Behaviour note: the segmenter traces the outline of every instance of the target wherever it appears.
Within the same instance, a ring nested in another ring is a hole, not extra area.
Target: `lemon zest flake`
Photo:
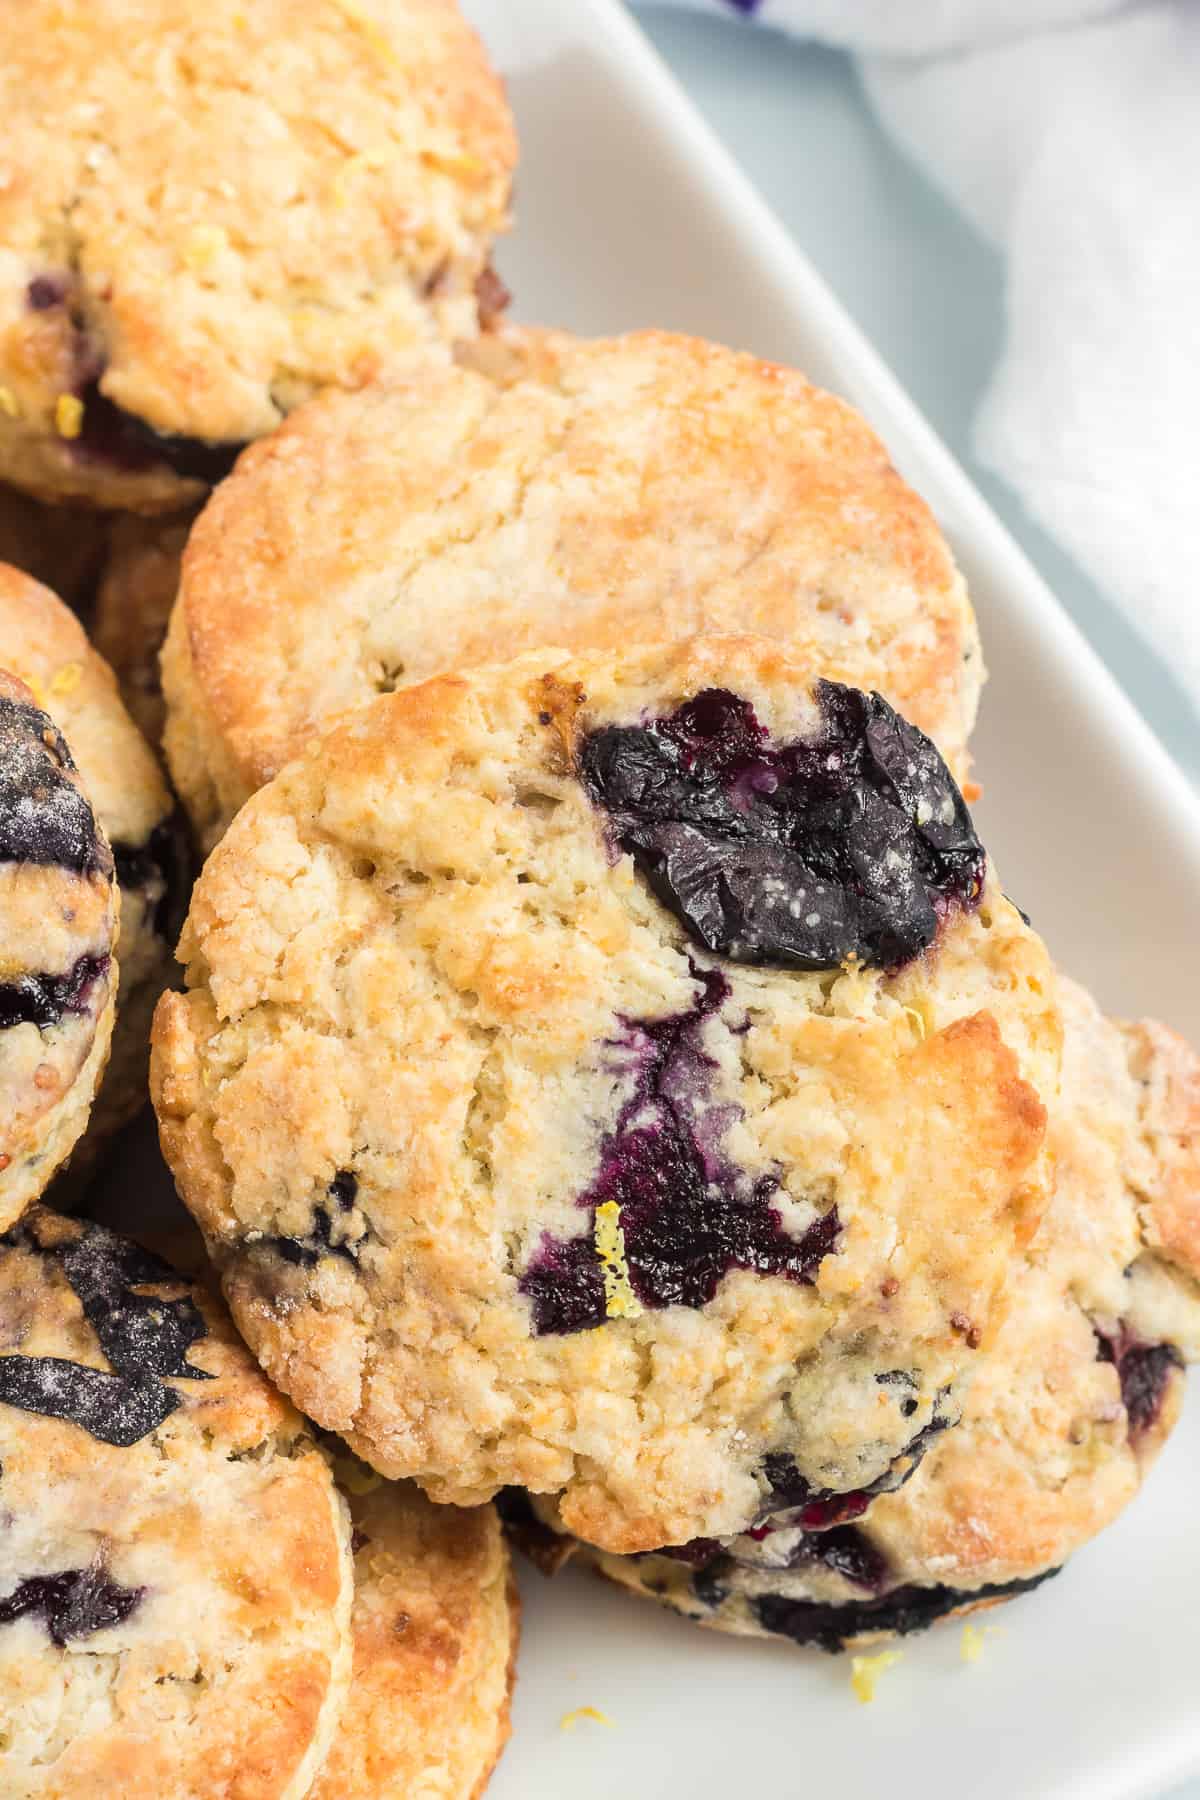
[[[485,166],[479,157],[463,151],[441,150],[428,148],[421,151],[420,155],[423,162],[440,172],[452,175],[472,176],[481,172]]]
[[[987,1625],[982,1627],[969,1623],[963,1626],[960,1650],[962,1661],[967,1664],[974,1664],[982,1660],[988,1639],[1003,1634],[1004,1627],[1000,1625]]]
[[[346,206],[350,183],[362,172],[379,171],[398,154],[392,147],[381,147],[349,155],[334,176],[333,188],[336,201],[339,206]]]
[[[65,393],[59,395],[55,407],[55,425],[59,435],[68,440],[78,438],[82,430],[84,410],[83,401],[76,395]]]
[[[228,236],[223,227],[212,225],[200,225],[193,229],[183,249],[183,259],[188,268],[195,272],[206,269],[228,245]]]
[[[560,1721],[560,1730],[572,1732],[581,1721],[587,1720],[609,1728],[613,1727],[614,1722],[605,1714],[593,1706],[582,1706],[563,1715]]]
[[[916,1035],[919,1042],[923,1042],[927,1034],[926,1022],[922,1014],[914,1007],[906,1005],[902,1009],[912,1023]]]
[[[629,1275],[624,1233],[620,1223],[620,1205],[614,1201],[606,1201],[596,1208],[594,1234],[595,1249],[602,1266],[605,1294],[605,1311],[608,1318],[637,1318],[644,1310],[633,1291]]]
[[[884,1651],[872,1656],[853,1656],[851,1667],[851,1688],[861,1704],[869,1704],[874,1700],[876,1683],[880,1675],[903,1659],[900,1651]]]
[[[379,21],[373,18],[357,0],[333,0],[334,4],[348,22],[357,28],[380,58],[393,64],[398,64],[400,60],[396,48]]]
[[[49,694],[60,697],[69,696],[79,685],[84,673],[83,664],[79,662],[70,662],[62,666],[51,679],[48,685]]]
[[[6,386],[0,386],[0,411],[11,418],[18,418],[20,411],[18,401],[12,390]]]

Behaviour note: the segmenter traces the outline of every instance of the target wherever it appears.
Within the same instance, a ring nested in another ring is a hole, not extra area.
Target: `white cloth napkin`
[[[975,423],[977,454],[1018,490],[1030,512],[1069,549],[1165,659],[1200,710],[1200,4],[1187,0],[1120,5],[1114,0],[759,0],[674,0],[731,16],[740,13],[859,52],[865,89],[889,131],[1007,256],[1007,340]]]

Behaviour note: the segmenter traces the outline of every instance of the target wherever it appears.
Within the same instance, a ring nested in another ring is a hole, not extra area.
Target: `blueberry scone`
[[[42,503],[0,482],[0,563],[11,564],[53,589],[73,607],[88,609],[107,554],[108,524],[102,515],[82,506],[51,506]]]
[[[179,586],[180,564],[195,515],[194,509],[159,517],[124,514],[113,520],[96,585],[90,630],[95,648],[113,670],[125,706],[147,741],[157,748],[161,743],[166,713],[160,674],[160,654]]]
[[[326,385],[353,387],[378,375],[415,347],[442,347],[475,333],[499,286],[488,265],[493,239],[506,225],[516,140],[501,84],[453,0],[214,0],[28,0],[0,11],[0,90],[6,132],[0,216],[0,477],[41,498],[76,498],[106,507],[159,512],[189,502],[227,473],[242,445],[271,431],[302,398]]]
[[[403,684],[553,643],[574,650],[619,648],[706,632],[747,631],[786,641],[838,679],[875,688],[937,742],[960,779],[984,670],[964,585],[927,507],[899,478],[878,438],[852,409],[789,370],[697,340],[652,331],[592,342],[544,332],[509,333],[479,344],[466,367],[425,363],[391,385],[315,401],[248,457],[196,522],[162,668],[170,716],[165,743],[177,790],[209,846],[241,803],[338,714]]]
[[[51,592],[16,570],[0,564],[0,663],[17,673],[68,740],[99,821],[111,845],[120,895],[121,925],[118,1009],[111,1056],[89,1130],[89,1143],[97,1142],[144,1106],[150,1023],[155,1003],[172,974],[172,953],[186,898],[188,856],[185,831],[156,760],[123,707],[110,669],[90,647],[79,621]]]
[[[0,1556],[0,1790],[23,1800],[102,1800],[135,1792],[188,1800],[297,1800],[309,1792],[337,1725],[350,1678],[352,1576],[349,1520],[324,1456],[295,1412],[261,1378],[220,1306],[148,1253],[96,1225],[81,1225],[37,1207],[0,1244],[0,1495],[6,1521]]]
[[[493,1508],[436,1507],[412,1484],[387,1483],[348,1456],[339,1456],[333,1466],[350,1508],[354,1543],[353,1675],[340,1726],[310,1800],[477,1800],[509,1736],[509,1709],[519,1617],[517,1597],[500,1523]]]
[[[240,1330],[281,1387],[386,1476],[415,1478],[437,1500],[473,1505],[507,1484],[558,1497],[563,1525],[612,1550],[638,1550],[741,1530],[803,1496],[836,1512],[901,1481],[959,1410],[957,1386],[988,1340],[1008,1269],[1044,1207],[1044,1102],[1056,1093],[1060,1026],[1045,949],[998,887],[956,786],[932,743],[875,695],[815,677],[810,665],[765,639],[727,637],[577,659],[556,650],[399,690],[346,721],[248,803],[204,870],[181,942],[189,992],[165,995],[156,1018],[151,1082],[165,1155],[219,1267]]]
[[[43,1190],[81,1137],[109,1051],[117,980],[118,907],[111,850],[84,791],[72,755],[56,726],[25,685],[0,669],[0,1229],[6,1229]]]
[[[1055,1197],[1013,1290],[1011,1307],[965,1398],[962,1424],[936,1444],[909,1485],[879,1499],[867,1517],[823,1531],[803,1506],[752,1533],[722,1542],[701,1540],[666,1554],[621,1558],[581,1548],[610,1577],[703,1623],[740,1634],[778,1636],[829,1650],[911,1630],[1034,1587],[1117,1516],[1133,1497],[1178,1416],[1185,1361],[1200,1355],[1200,1059],[1174,1034],[1157,1024],[1107,1021],[1084,991],[1064,980],[1063,1086],[1048,1133],[1058,1172]]]

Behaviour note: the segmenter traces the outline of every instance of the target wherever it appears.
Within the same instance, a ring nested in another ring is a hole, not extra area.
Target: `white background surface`
[[[978,602],[993,678],[977,748],[988,791],[983,826],[1011,884],[1058,950],[1111,1006],[1153,1008],[1200,1032],[1195,926],[1200,909],[1200,827],[1188,801],[1038,590],[821,295],[705,147],[593,0],[467,0],[511,78],[525,148],[520,231],[500,261],[516,287],[518,314],[595,332],[651,322],[686,327],[796,361],[863,404],[950,529]],[[1200,1762],[1192,1612],[1200,1587],[1200,1539],[1194,1519],[1200,1446],[1200,1392],[1141,1502],[1048,1588],[1002,1613],[981,1665],[964,1667],[954,1628],[909,1643],[869,1709],[852,1700],[844,1661],[710,1635],[571,1572],[551,1584],[526,1575],[527,1627],[516,1700],[516,1734],[491,1791],[494,1800],[760,1800],[879,1800],[1141,1800]],[[998,329],[998,271],[873,134],[838,60],[686,20],[661,20],[654,30],[746,165],[893,367],[957,450]],[[1021,531],[1038,562],[1181,760],[1200,766],[1183,702],[1102,600],[1068,572],[1032,531]],[[614,1721],[561,1730],[563,1713],[597,1706]]]
[[[1006,487],[975,464],[969,449],[969,421],[993,363],[1003,324],[1003,272],[998,258],[896,151],[869,113],[848,57],[737,22],[695,18],[647,6],[637,15],[674,73],[1024,548],[1174,755],[1195,781],[1200,779],[1200,720],[1164,665],[1144,647],[1111,603],[1028,518]]]

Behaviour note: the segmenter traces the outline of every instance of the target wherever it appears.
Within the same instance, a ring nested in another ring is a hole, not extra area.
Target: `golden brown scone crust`
[[[6,1229],[45,1188],[81,1138],[109,1052],[118,979],[115,951],[119,921],[111,851],[63,737],[25,684],[0,667],[0,1230]]]
[[[0,1624],[0,1702],[4,1735],[0,1789],[16,1800],[105,1800],[137,1792],[193,1800],[299,1800],[307,1793],[336,1726],[350,1674],[351,1567],[348,1519],[324,1457],[296,1414],[261,1377],[218,1302],[170,1275],[137,1266],[116,1276],[108,1325],[127,1357],[133,1336],[117,1311],[134,1296],[199,1307],[204,1333],[186,1348],[184,1365],[213,1379],[133,1373],[148,1360],[136,1347],[124,1376],[177,1396],[177,1407],[133,1443],[105,1443],[80,1424],[10,1401],[0,1403],[0,1441],[6,1514],[0,1594],[11,1601],[31,1579],[90,1569],[135,1601],[118,1622],[54,1641],[47,1616],[28,1606]],[[13,1372],[16,1358],[49,1358],[95,1370],[114,1370],[84,1309],[61,1252],[81,1245],[102,1285],[112,1270],[111,1236],[36,1208],[0,1255],[0,1381]]]
[[[787,1451],[814,1485],[857,1488],[894,1466],[984,1344],[1013,1253],[1041,1216],[1043,1095],[1056,1092],[1059,1022],[1045,950],[990,878],[978,911],[949,913],[933,948],[895,975],[864,969],[807,974],[719,962],[729,993],[703,1030],[703,1083],[727,1153],[748,1180],[776,1168],[789,1232],[798,1237],[836,1202],[844,1234],[811,1285],[737,1270],[704,1303],[606,1319],[603,1329],[532,1335],[530,1305],[517,1285],[547,1233],[574,1239],[587,1227],[579,1208],[621,1099],[611,1049],[629,1023],[688,1014],[709,964],[607,835],[573,768],[584,731],[665,712],[713,685],[744,695],[776,742],[813,731],[812,667],[767,639],[727,638],[575,659],[556,651],[398,691],[344,723],[249,803],[204,870],[181,945],[190,992],[165,996],[156,1019],[152,1087],[164,1152],[217,1262],[240,1329],[284,1391],[387,1476],[416,1478],[437,1500],[474,1504],[508,1483],[562,1496],[562,1521],[614,1549],[639,1549],[742,1528],[761,1503],[763,1454]],[[915,1413],[875,1375],[898,1366],[922,1371]]]
[[[510,1733],[509,1703],[519,1626],[519,1605],[504,1538],[494,1508],[435,1507],[413,1484],[386,1483],[349,1459],[338,1459],[334,1466],[350,1508],[354,1538],[353,1677],[340,1728],[309,1800],[471,1800],[482,1792]]]
[[[173,974],[173,946],[165,928],[168,914],[178,910],[183,896],[177,892],[183,873],[183,840],[171,821],[175,806],[157,761],[122,705],[111,670],[90,646],[79,620],[54,594],[15,569],[0,564],[0,662],[17,673],[67,738],[99,821],[114,850],[121,893],[121,975],[111,1057],[89,1126],[86,1146],[93,1149],[146,1103],[149,1032],[154,1005]]]
[[[106,554],[108,526],[103,516],[84,506],[52,506],[41,503],[16,489],[0,483],[0,563],[12,564],[47,586],[74,608],[88,607]]]
[[[755,632],[790,643],[833,676],[876,688],[937,741],[961,780],[984,669],[964,583],[928,509],[894,471],[883,446],[859,415],[794,372],[699,340],[656,331],[593,341],[540,332],[509,332],[468,353],[458,368],[427,363],[385,388],[321,399],[245,458],[198,521],[185,557],[182,588],[163,664],[170,719],[165,741],[176,785],[204,840],[212,843],[247,795],[277,772],[332,716],[398,685],[552,643],[583,651],[678,639],[697,632]]]
[[[1200,1059],[1175,1034],[1150,1021],[1128,1024],[1106,1019],[1082,987],[1060,978],[1065,1030],[1062,1095],[1049,1127],[1057,1174],[1056,1194],[1012,1293],[1007,1317],[969,1387],[961,1425],[936,1442],[907,1486],[879,1498],[855,1530],[888,1571],[882,1599],[897,1589],[954,1590],[961,1610],[980,1589],[1029,1581],[1059,1566],[1114,1519],[1132,1499],[1179,1415],[1185,1360],[1200,1356]],[[782,1528],[761,1542],[739,1539],[700,1576],[683,1562],[595,1556],[605,1574],[719,1629],[762,1636],[771,1626],[755,1605],[762,1595],[845,1608],[847,1643],[882,1635],[871,1627],[870,1592],[818,1559],[787,1568],[800,1536]]]
[[[352,388],[380,373],[415,345],[444,345],[478,330],[477,282],[485,272],[493,238],[506,224],[516,140],[501,86],[454,0],[218,0],[27,0],[0,13],[0,96],[5,124],[0,216],[0,476],[31,493],[141,511],[166,511],[200,495],[204,484],[152,457],[97,453],[95,391],[154,432],[233,447],[269,432],[301,398],[328,384]]]
[[[148,742],[157,748],[161,742],[165,718],[159,659],[178,589],[181,559],[195,515],[194,509],[164,517],[120,516],[111,524],[91,618],[93,646],[112,668],[126,708]]]

